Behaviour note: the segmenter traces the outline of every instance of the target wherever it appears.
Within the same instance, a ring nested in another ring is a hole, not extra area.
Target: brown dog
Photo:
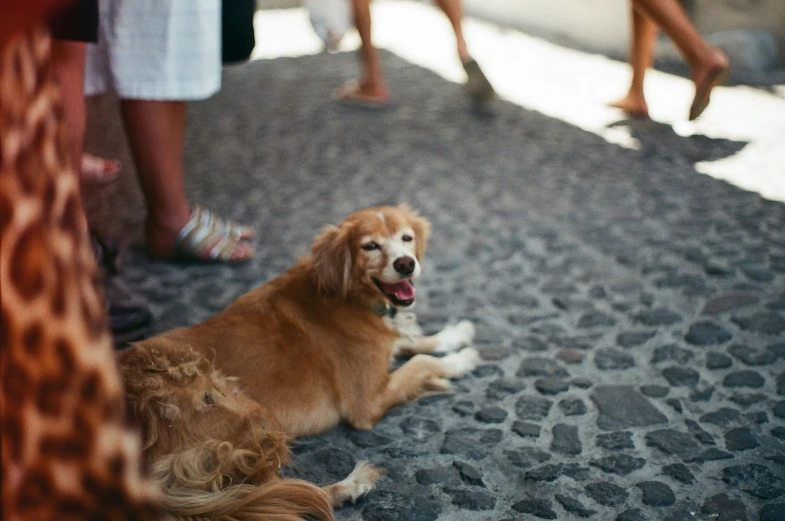
[[[235,378],[227,378],[213,368],[211,362],[188,346],[153,339],[117,354],[130,412],[142,431],[145,462],[161,494],[161,506],[174,518],[184,520],[239,521],[301,521],[306,515],[325,521],[333,520],[333,508],[355,500],[371,490],[382,472],[362,461],[344,481],[321,488],[305,481],[279,478],[280,467],[288,461],[287,439],[276,419],[260,405],[240,392]]]
[[[144,343],[191,346],[213,361],[224,374],[238,377],[243,390],[275,416],[288,436],[315,434],[332,428],[342,420],[359,429],[371,429],[390,407],[415,399],[427,391],[450,389],[448,379],[462,376],[475,368],[480,358],[476,350],[469,348],[438,358],[426,353],[449,353],[470,344],[474,334],[473,324],[465,321],[425,338],[408,313],[395,313],[415,302],[414,280],[419,276],[430,228],[429,222],[405,206],[379,207],[356,212],[337,226],[328,227],[313,243],[311,254],[285,273],[242,296],[215,317],[195,326],[173,330]],[[392,356],[415,355],[397,370],[388,372]]]

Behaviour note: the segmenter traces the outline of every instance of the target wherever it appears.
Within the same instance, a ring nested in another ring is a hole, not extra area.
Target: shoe
[[[128,346],[129,343],[140,341],[150,336],[150,326],[152,322],[152,314],[147,307],[138,305],[110,305],[108,309],[108,315],[114,342],[116,349],[122,349]]]
[[[470,99],[477,104],[484,104],[493,100],[496,94],[492,86],[482,71],[477,62],[472,57],[462,62],[463,67],[467,75],[467,80],[464,86]]]
[[[92,246],[100,274],[104,278],[118,274],[118,269],[117,261],[118,255],[118,247],[111,241],[101,236],[91,229],[89,232]]]
[[[214,213],[198,205],[192,206],[191,218],[186,225],[200,226],[211,230],[224,237],[235,240],[249,240],[253,238],[255,234],[254,230],[251,228],[220,217]]]
[[[254,231],[250,228],[219,217],[201,206],[195,205],[192,209],[191,215],[188,221],[179,232],[170,260],[224,263],[236,264],[250,260],[254,255],[253,250],[248,250],[246,241],[254,236]],[[233,258],[235,253],[242,247],[250,252],[238,258]]]
[[[150,325],[152,321],[152,314],[147,307],[138,305],[123,305],[109,304],[108,313],[111,329],[114,335],[126,334],[138,329],[146,327]]]

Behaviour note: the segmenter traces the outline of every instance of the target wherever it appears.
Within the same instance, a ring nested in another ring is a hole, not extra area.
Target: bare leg
[[[102,183],[116,179],[121,167],[120,162],[115,160],[107,160],[83,153],[86,129],[86,107],[84,97],[84,82],[86,42],[53,39],[53,68],[60,87],[65,124],[69,134],[70,156],[75,171],[79,172],[81,181],[88,183]]]
[[[630,47],[630,62],[632,69],[632,78],[630,87],[626,96],[613,103],[612,106],[619,108],[632,115],[648,116],[648,109],[644,94],[644,81],[646,70],[652,65],[653,49],[658,29],[655,23],[647,17],[645,13],[632,6],[631,10],[632,20],[632,35]]]
[[[729,67],[727,56],[720,50],[708,44],[693,25],[681,7],[676,0],[633,0],[637,8],[645,12],[673,41],[682,54],[690,70],[692,79],[696,87],[696,96],[690,111],[690,119],[694,119],[701,113],[708,103],[710,94],[713,87],[724,79]]]
[[[467,50],[467,46],[462,33],[462,8],[460,0],[436,0],[436,2],[446,15],[453,28],[455,35],[458,55],[461,61],[464,62],[471,58]]]
[[[483,104],[488,102],[495,97],[495,91],[477,63],[469,54],[462,30],[462,9],[461,0],[436,0],[436,2],[443,11],[451,24],[456,38],[456,47],[458,56],[467,74],[467,81],[465,85],[466,90],[471,100],[478,104]]]
[[[377,50],[373,47],[371,35],[371,27],[370,0],[352,0],[354,22],[359,34],[361,41],[360,56],[362,71],[360,76],[356,83],[348,84],[338,90],[336,94],[338,98],[348,101],[366,102],[384,104],[389,98],[389,94],[382,71],[380,58]]]
[[[146,233],[151,256],[164,258],[172,255],[178,234],[189,219],[191,210],[185,194],[183,160],[187,103],[182,101],[121,100],[121,110],[141,185],[147,204]],[[233,253],[232,259],[245,258],[253,253],[249,245],[241,243]]]
[[[60,87],[65,125],[68,130],[70,159],[76,172],[81,172],[81,159],[83,151],[86,129],[86,112],[83,87],[84,81],[86,43],[82,42],[54,39],[52,43],[53,47],[53,68],[58,83]]]

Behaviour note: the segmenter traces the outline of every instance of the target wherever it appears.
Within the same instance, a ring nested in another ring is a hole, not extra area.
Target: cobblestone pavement
[[[639,151],[614,146],[596,135],[501,100],[485,113],[471,109],[460,87],[386,52],[384,61],[396,99],[390,110],[375,112],[345,108],[329,100],[328,93],[357,70],[353,54],[339,54],[257,61],[226,71],[222,93],[191,108],[187,149],[189,197],[259,230],[257,259],[242,267],[181,266],[151,262],[135,247],[124,254],[122,273],[111,282],[110,295],[122,291],[152,306],[155,332],[203,320],[246,291],[287,269],[306,250],[321,227],[365,206],[409,202],[433,222],[433,234],[419,288],[418,316],[429,332],[462,318],[474,321],[483,362],[474,373],[458,381],[456,394],[431,397],[391,411],[371,432],[344,428],[296,442],[293,474],[324,484],[344,477],[358,460],[367,459],[389,472],[368,497],[339,512],[338,519],[380,521],[564,519],[625,520],[783,520],[785,510],[785,206],[695,172],[695,162],[728,157],[745,147],[744,142],[675,135],[669,126],[643,121],[629,121],[642,145]],[[141,227],[141,203],[131,175],[88,200],[93,224],[116,234]]]

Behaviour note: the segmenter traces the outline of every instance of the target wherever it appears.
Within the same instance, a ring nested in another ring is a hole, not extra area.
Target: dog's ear
[[[349,291],[352,260],[350,246],[349,230],[345,227],[327,226],[312,244],[312,265],[320,291],[327,291],[336,292],[345,298]]]
[[[415,236],[415,254],[418,259],[422,259],[424,255],[427,246],[427,242],[431,231],[431,226],[430,222],[406,204],[401,204],[398,208],[406,214],[410,226],[414,232]]]

